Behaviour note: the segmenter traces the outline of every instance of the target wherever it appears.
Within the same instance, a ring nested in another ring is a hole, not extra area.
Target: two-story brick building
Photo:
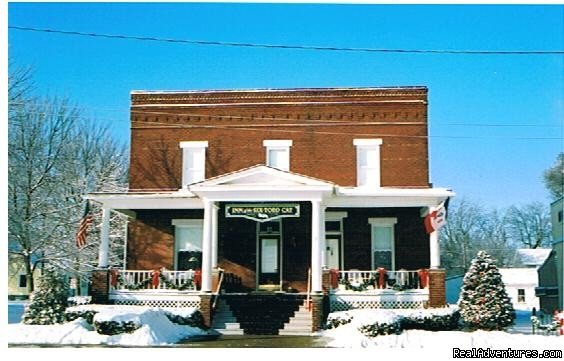
[[[328,310],[355,307],[411,307],[440,306],[444,304],[444,273],[440,269],[438,232],[426,233],[422,217],[454,194],[448,189],[433,187],[429,180],[427,89],[423,87],[199,91],[168,92],[136,91],[131,96],[131,155],[129,192],[116,194],[90,194],[89,198],[101,204],[104,210],[99,266],[101,270],[94,275],[94,286],[102,300],[126,303],[147,302],[160,305],[193,304],[201,308],[207,322],[211,322],[216,294],[223,288],[222,298],[235,309],[258,294],[264,298],[273,292],[280,297],[295,297],[300,304],[305,300],[312,303],[312,329],[317,329]],[[128,214],[127,270],[106,272],[110,214],[112,210]],[[237,320],[244,316],[233,309]]]

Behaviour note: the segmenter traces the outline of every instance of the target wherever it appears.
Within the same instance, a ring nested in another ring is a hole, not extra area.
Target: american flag
[[[77,247],[82,248],[86,246],[87,232],[89,226],[92,222],[92,216],[90,210],[90,206],[89,201],[87,201],[83,217],[82,218],[75,238]]]

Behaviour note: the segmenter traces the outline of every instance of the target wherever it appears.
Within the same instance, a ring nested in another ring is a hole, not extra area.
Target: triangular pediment
[[[262,165],[255,166],[209,179],[202,182],[192,185],[191,188],[207,187],[212,186],[247,186],[251,187],[256,186],[270,186],[274,187],[279,186],[333,186],[333,183],[294,173]]]

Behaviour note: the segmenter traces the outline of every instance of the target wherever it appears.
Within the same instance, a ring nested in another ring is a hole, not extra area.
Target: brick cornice
[[[259,90],[237,90],[213,91],[158,92],[140,91],[131,93],[132,105],[169,104],[199,104],[204,103],[208,104],[249,103],[278,102],[295,102],[299,103],[306,102],[321,102],[325,103],[344,102],[354,99],[358,102],[359,99],[383,101],[387,100],[394,101],[411,100],[426,101],[427,95],[427,87],[399,87],[397,88],[358,88],[318,89],[285,89],[275,90],[271,89]]]

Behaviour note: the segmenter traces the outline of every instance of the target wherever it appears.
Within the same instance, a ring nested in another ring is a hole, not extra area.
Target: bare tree
[[[513,206],[508,209],[506,223],[507,221],[508,232],[514,240],[525,247],[534,249],[544,246],[548,246],[550,239],[551,232],[550,217],[548,207],[543,204],[538,202],[533,203],[520,207]]]
[[[8,147],[8,199],[9,253],[11,257],[19,257],[24,264],[29,292],[34,290],[33,274],[41,264],[48,262],[75,274],[84,274],[88,266],[95,265],[96,254],[94,244],[79,251],[75,246],[74,236],[84,208],[83,197],[87,192],[105,190],[122,190],[126,180],[126,159],[124,147],[117,144],[111,137],[108,130],[83,120],[78,109],[65,100],[47,99],[32,99],[27,93],[28,72],[16,72],[11,77],[10,91],[16,92],[9,96]],[[122,231],[114,236],[123,238],[124,227],[113,228]],[[125,222],[114,217],[113,222]],[[117,252],[121,249],[118,242]]]
[[[8,177],[9,207],[9,229],[10,253],[21,255],[23,259],[28,280],[28,291],[33,291],[33,272],[43,257],[46,246],[55,242],[53,235],[59,231],[59,225],[51,220],[59,211],[56,194],[60,177],[57,166],[63,159],[63,146],[70,141],[72,123],[77,117],[76,111],[68,107],[66,102],[48,101],[41,103],[19,104],[10,116],[9,123],[9,154]]]
[[[548,189],[554,199],[558,199],[564,196],[564,152],[559,153],[555,162],[553,166],[544,171],[543,176],[546,188]]]
[[[449,209],[447,223],[440,231],[441,243],[441,261],[449,276],[464,274],[468,269],[474,256],[478,251],[485,250],[496,259],[499,266],[506,266],[512,262],[516,247],[516,243],[510,235],[507,228],[507,218],[505,214],[497,210],[487,210],[472,202],[464,199],[458,202],[454,201]]]
[[[481,238],[481,230],[485,222],[482,216],[483,210],[481,207],[467,200],[462,200],[459,202],[455,202],[449,207],[447,224],[440,230],[442,259],[441,260],[449,275],[456,275],[465,273],[469,266],[473,257],[476,253],[476,247]]]

